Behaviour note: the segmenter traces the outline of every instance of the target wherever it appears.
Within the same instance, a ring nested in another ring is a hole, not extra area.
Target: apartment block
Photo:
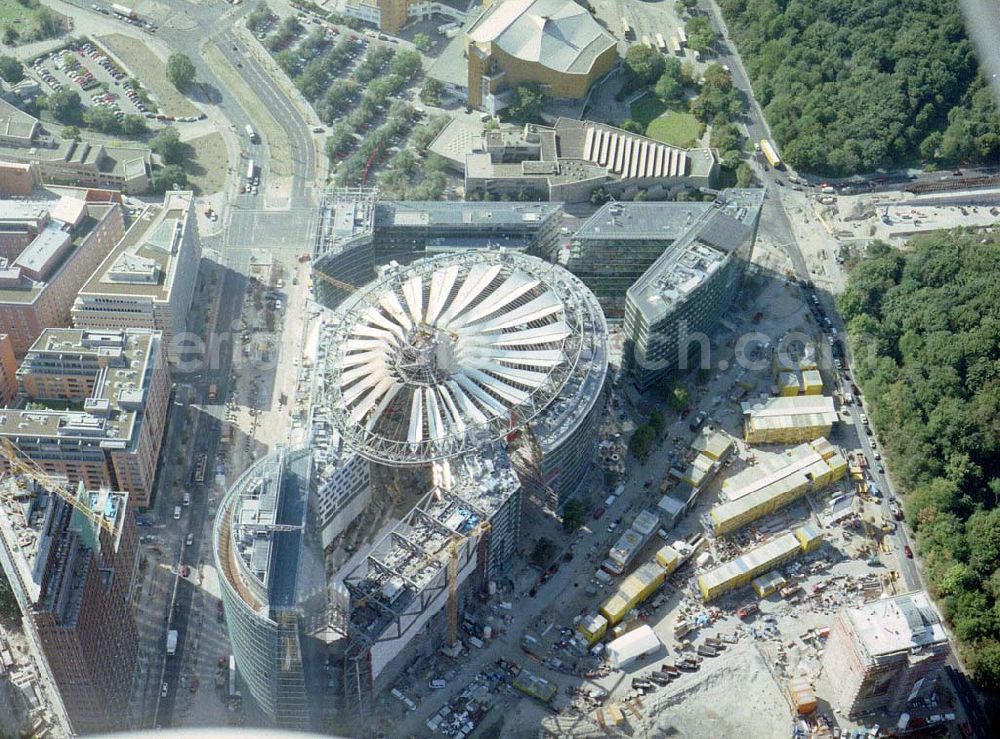
[[[931,691],[951,651],[942,621],[925,592],[917,591],[883,599],[841,611],[836,617],[823,658],[824,671],[833,689],[833,707],[851,717],[879,710],[902,711],[910,701]]]
[[[63,499],[29,481],[7,477],[0,482],[4,489],[0,499],[0,562],[22,613],[26,635],[42,658],[42,668],[56,688],[74,734],[102,733],[127,729],[126,712],[132,688],[139,638],[130,606],[138,566],[136,529],[126,493],[77,489],[77,498],[90,517],[81,514]]]
[[[0,333],[8,334],[16,356],[23,356],[46,327],[69,326],[71,306],[80,288],[122,236],[124,225],[122,209],[117,203],[92,203],[76,198],[63,198],[58,201],[0,201]]]
[[[144,328],[161,332],[168,359],[175,363],[180,356],[179,338],[187,329],[187,320],[196,284],[201,253],[196,224],[193,193],[189,191],[171,191],[166,194],[163,204],[148,206],[131,226],[117,245],[107,256],[82,287],[72,307],[72,322],[77,327],[103,330],[114,329]]]
[[[28,353],[17,373],[23,406],[0,413],[0,436],[10,439],[20,453],[32,459],[49,474],[67,478],[73,485],[81,481],[89,488],[111,487],[129,492],[135,507],[149,506],[168,407],[170,380],[160,333],[141,329],[122,331],[98,331],[82,329],[46,329]]]

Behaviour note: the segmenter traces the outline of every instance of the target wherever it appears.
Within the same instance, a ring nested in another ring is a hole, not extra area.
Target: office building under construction
[[[6,475],[0,482],[0,563],[22,614],[25,634],[40,657],[45,679],[54,686],[73,734],[109,733],[128,729],[126,713],[132,690],[138,647],[138,633],[131,605],[137,569],[138,538],[127,493],[85,490],[82,485],[75,489],[76,506],[33,480]]]
[[[841,611],[835,619],[830,638],[823,653],[823,666],[834,692],[832,703],[834,708],[852,717],[877,711],[905,711],[909,702],[932,692],[950,654],[948,638],[942,620],[925,592],[917,591],[875,601]]]

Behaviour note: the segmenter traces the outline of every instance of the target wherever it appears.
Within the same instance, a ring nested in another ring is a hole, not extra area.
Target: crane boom
[[[359,288],[353,285],[346,283],[317,270],[313,270],[313,278],[319,277],[318,278],[336,287],[349,292],[356,292]]]
[[[114,523],[100,513],[95,511],[75,494],[61,481],[48,474],[33,460],[27,455],[20,452],[12,440],[5,437],[0,439],[0,453],[8,463],[12,474],[22,474],[30,478],[50,492],[55,494],[97,526],[103,528],[111,534],[115,533]]]

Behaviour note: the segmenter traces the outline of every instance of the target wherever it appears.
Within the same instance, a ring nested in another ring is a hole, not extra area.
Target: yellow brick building
[[[466,56],[468,63],[468,102],[474,108],[492,110],[496,107],[493,96],[522,82],[538,82],[548,97],[579,99],[586,96],[592,84],[612,69],[618,60],[616,40],[582,7],[571,0],[505,0],[489,4],[466,32]]]

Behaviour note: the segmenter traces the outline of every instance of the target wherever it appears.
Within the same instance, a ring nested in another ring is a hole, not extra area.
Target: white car
[[[167,682],[163,682],[161,688],[161,698],[163,698],[167,697],[169,687]]]

